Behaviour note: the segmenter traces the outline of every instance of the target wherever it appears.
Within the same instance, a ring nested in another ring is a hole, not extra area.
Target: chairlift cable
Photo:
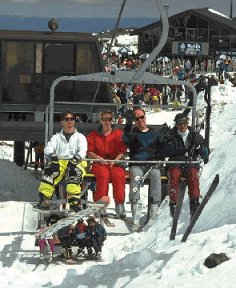
[[[123,2],[121,6],[121,7],[116,23],[115,27],[113,31],[112,38],[107,51],[107,63],[109,60],[109,55],[114,41],[117,34],[118,29],[120,24],[121,17],[126,3],[127,1],[128,0],[123,0]]]
[[[107,53],[107,64],[109,60],[109,58],[110,50],[111,50],[113,43],[114,40],[116,36],[120,21],[121,17],[125,4],[127,0],[124,0],[121,7],[119,14],[114,30],[112,37]],[[93,97],[92,102],[95,102],[99,91],[101,86],[101,82],[100,81],[97,85],[97,87]],[[92,106],[90,110],[90,113],[92,113],[94,107]]]

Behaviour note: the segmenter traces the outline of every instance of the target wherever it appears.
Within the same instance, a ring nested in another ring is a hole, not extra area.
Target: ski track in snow
[[[86,261],[78,265],[54,264],[38,264],[38,247],[34,246],[34,235],[37,224],[37,213],[33,211],[30,202],[37,200],[37,193],[38,181],[32,176],[32,172],[26,171],[7,160],[0,160],[1,173],[0,190],[0,237],[0,279],[1,287],[36,287],[63,287],[67,288],[86,287],[104,287],[115,288],[126,287],[197,288],[201,287],[216,288],[235,288],[236,279],[235,268],[236,231],[235,192],[236,155],[234,151],[236,143],[235,89],[228,84],[220,92],[218,87],[212,87],[212,98],[214,102],[210,143],[212,150],[209,163],[204,167],[201,177],[201,192],[203,197],[217,172],[220,176],[220,184],[204,210],[186,243],[181,243],[182,234],[189,221],[189,201],[186,194],[175,241],[168,241],[171,227],[168,204],[163,204],[157,222],[146,232],[127,234],[127,229],[122,222],[114,220],[118,227],[114,228],[107,228],[108,236],[103,249],[103,262]],[[213,253],[225,252],[231,259],[213,269],[206,268],[203,264],[206,257]],[[165,122],[172,124],[176,112],[164,112],[148,113],[147,117],[149,122],[158,124]],[[8,148],[0,149],[0,159],[11,159],[13,153]],[[143,187],[141,195],[143,202],[147,204],[147,187]],[[127,202],[128,200],[128,185],[126,189]],[[130,215],[130,208],[127,203],[127,210]],[[115,209],[112,203],[110,210]]]

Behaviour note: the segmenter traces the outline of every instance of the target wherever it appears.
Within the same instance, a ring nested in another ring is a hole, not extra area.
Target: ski
[[[167,205],[168,205],[169,201],[168,197],[166,197],[162,202],[159,208],[159,209],[158,213],[155,218],[152,218],[147,221],[147,219],[145,222],[143,226],[142,225],[142,230],[140,231],[144,232],[148,231],[154,224],[155,226],[155,223],[159,221],[158,219],[160,214],[162,210],[164,210]]]
[[[132,223],[131,231],[135,232],[139,232],[142,230],[143,224],[140,223],[140,221],[142,217],[143,204],[140,198],[138,201],[134,203],[131,203],[131,207],[133,220],[133,225]],[[154,167],[152,165],[144,174],[143,176],[137,176],[135,177],[136,187],[133,188],[133,192],[136,193],[140,192],[140,188],[144,186],[144,183],[146,179],[147,178]]]
[[[147,211],[147,215],[144,225],[143,223],[143,227],[147,225],[149,223],[150,217],[150,211],[152,202],[150,190],[150,186],[149,185],[148,194],[148,202]]]
[[[115,227],[115,224],[109,220],[110,219],[106,216],[102,216],[104,217],[100,217],[102,218],[101,221],[108,227]]]
[[[172,227],[170,235],[170,240],[175,240],[176,233],[177,229],[178,222],[181,211],[184,198],[186,188],[185,184],[181,183],[180,186],[178,198],[174,215],[173,220]]]
[[[50,237],[54,234],[59,230],[64,227],[72,224],[81,218],[92,215],[97,214],[99,214],[100,211],[104,209],[104,205],[100,204],[89,204],[88,208],[85,209],[78,212],[73,212],[66,217],[59,220],[54,224],[50,226],[45,230],[39,233],[39,234],[42,239],[45,238],[47,238],[46,239]]]
[[[195,212],[186,230],[185,231],[181,241],[184,242],[186,241],[194,226],[196,222],[201,214],[202,211],[212,195],[216,189],[219,183],[219,174],[217,174],[211,184],[209,189],[208,190],[201,203]]]

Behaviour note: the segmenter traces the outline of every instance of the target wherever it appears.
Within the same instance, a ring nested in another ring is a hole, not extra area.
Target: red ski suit
[[[195,167],[189,167],[185,173],[185,177],[187,177],[188,192],[189,194],[190,199],[199,199],[200,195],[199,182],[199,169]],[[172,202],[177,203],[179,189],[179,185],[180,177],[183,176],[183,171],[184,170],[179,167],[172,167],[168,169],[169,179],[169,193],[170,199]]]
[[[96,179],[96,190],[94,194],[94,201],[96,202],[104,196],[108,196],[108,185],[110,181],[113,186],[113,196],[116,203],[120,204],[124,203],[125,199],[125,172],[124,168],[117,165],[103,164],[98,162],[94,162],[92,167],[92,171],[95,175]],[[109,135],[105,136],[97,131],[93,131],[87,136],[88,144],[88,152],[93,152],[105,159],[114,159],[120,154],[124,154],[127,149],[122,139],[123,131],[119,129],[114,129]]]

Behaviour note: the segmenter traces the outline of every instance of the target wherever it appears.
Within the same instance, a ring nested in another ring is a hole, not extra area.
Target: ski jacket
[[[191,127],[188,127],[189,133],[186,140],[186,143],[184,144],[182,137],[178,134],[176,126],[170,130],[170,132],[168,136],[169,137],[167,142],[166,147],[168,146],[168,152],[169,160],[173,161],[177,161],[198,160],[199,156],[200,157],[204,160],[204,163],[207,163],[209,154],[207,147],[206,147],[204,138],[198,133],[193,134]]]
[[[102,134],[102,130],[100,129],[96,131],[92,131],[87,137],[88,143],[88,152],[93,152],[105,159],[109,159],[111,160],[115,159],[117,155],[126,153],[126,147],[122,139],[123,131],[120,129],[114,129],[109,135],[105,136]]]
[[[124,136],[123,137],[125,144],[129,147],[130,153],[129,153],[131,161],[132,160],[143,161],[156,160],[160,160],[166,157],[167,149],[164,150],[164,145],[163,136],[161,131],[154,131],[156,130],[150,128],[147,132],[143,132],[141,131],[136,127],[132,129],[127,125],[125,128]]]
[[[88,226],[87,231],[87,238],[103,238],[105,239],[107,235],[105,228],[100,224],[98,223],[97,222],[93,228],[92,228]]]
[[[75,232],[78,233],[82,233],[86,231],[88,226],[86,224],[82,223],[78,223],[75,228]]]
[[[86,238],[87,232],[87,227],[88,227],[87,225],[83,223],[80,223],[76,225],[74,235],[75,233],[75,237],[77,240],[81,240]]]
[[[72,159],[75,157],[84,159],[87,153],[87,141],[85,136],[76,130],[75,131],[72,135],[68,142],[67,140],[63,133],[62,129],[60,132],[53,135],[49,142],[47,144],[44,150],[44,155],[45,153],[46,158],[50,158],[52,155],[56,155],[59,160],[65,160]]]
[[[57,231],[57,235],[60,241],[63,241],[65,239],[73,239],[74,235],[74,232],[71,233],[70,230],[71,228],[68,226],[70,225],[63,227]]]

